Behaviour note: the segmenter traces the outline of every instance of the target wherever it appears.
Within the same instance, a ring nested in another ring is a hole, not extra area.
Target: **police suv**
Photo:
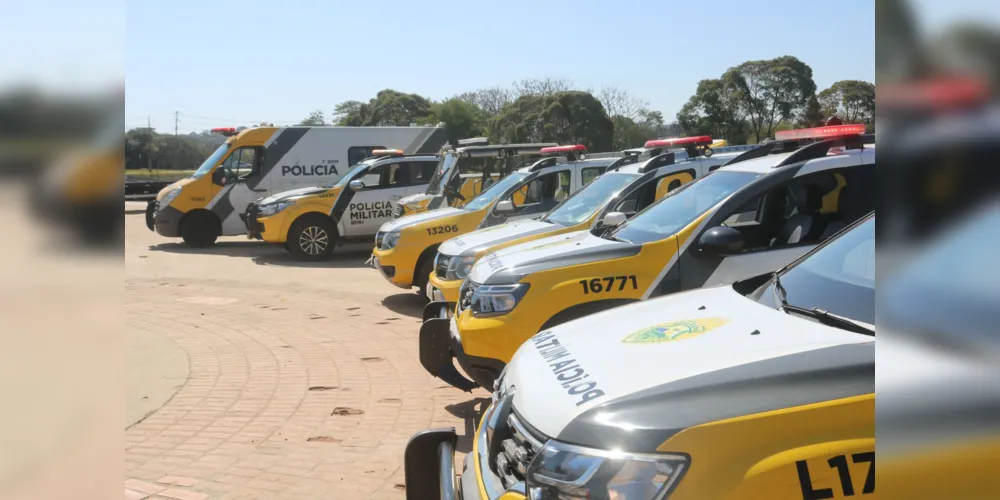
[[[334,184],[288,191],[258,200],[249,205],[244,217],[248,237],[283,245],[296,257],[305,260],[321,260],[329,257],[336,245],[353,240],[370,240],[382,224],[391,220],[400,199],[410,194],[424,192],[438,163],[437,155],[406,155],[400,150],[373,150],[373,156],[358,163]]]
[[[433,342],[421,343],[421,361],[435,361],[425,368],[433,373],[453,355],[476,384],[488,388],[517,348],[533,334],[576,318],[639,300],[696,288],[726,283],[777,268],[797,258],[840,229],[874,209],[875,148],[865,145],[863,124],[779,132],[778,141],[744,153],[703,178],[681,187],[612,231],[570,233],[521,244],[485,256],[473,266],[463,286],[449,332],[438,329]],[[801,148],[796,141],[825,139]]]
[[[505,500],[583,498],[648,500],[875,498],[875,220],[873,212],[787,267],[724,286],[691,291],[622,307],[541,331],[522,345],[497,381],[491,402],[475,431],[460,481],[455,481],[454,451],[457,440],[455,428],[425,430],[410,438],[404,457],[407,498]]]
[[[475,146],[461,149],[462,153],[483,156],[506,157],[511,155],[542,154],[548,157],[516,171],[492,185],[460,208],[450,207],[407,215],[384,224],[376,235],[371,264],[391,283],[402,288],[418,287],[423,295],[438,246],[444,241],[479,228],[492,226],[513,220],[535,218],[544,214],[584,185],[604,172],[613,159],[583,159],[584,147],[580,145],[569,146],[515,145]]]

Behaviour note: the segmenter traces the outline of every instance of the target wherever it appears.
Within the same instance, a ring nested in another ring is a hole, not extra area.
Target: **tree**
[[[820,92],[817,97],[818,102],[822,109],[822,114],[827,117],[836,115],[846,123],[862,123],[869,124],[873,123],[875,114],[875,85],[869,82],[854,80],[841,80]]]
[[[158,150],[156,138],[156,134],[152,128],[136,128],[127,131],[125,148],[126,164],[130,168],[142,168],[151,169],[156,167],[154,158]]]
[[[450,144],[457,145],[457,140],[473,137],[479,137],[486,133],[486,127],[487,117],[485,112],[477,106],[459,97],[454,97],[438,103],[433,103],[431,107],[432,111],[431,115],[424,119],[423,123],[430,124],[444,123],[448,134]]]
[[[514,83],[512,92],[516,97],[531,96],[548,96],[559,92],[563,92],[572,90],[573,86],[572,82],[566,79],[552,78],[544,78],[542,79],[530,79],[522,80]]]
[[[349,126],[406,126],[412,123],[419,123],[431,115],[431,103],[427,98],[414,94],[408,94],[389,89],[379,91],[375,97],[365,104],[355,101],[347,101],[337,105],[334,112],[338,125]]]
[[[303,126],[321,126],[326,125],[324,113],[320,110],[316,110],[311,112],[307,118],[301,121],[298,125]]]
[[[724,139],[737,144],[746,142],[747,138],[745,123],[746,113],[742,106],[739,89],[733,82],[723,79],[700,80],[695,93],[677,114],[677,123],[686,135],[708,135]]]
[[[494,129],[499,135],[496,139],[511,142],[555,142],[563,144],[584,144],[592,151],[607,151],[611,149],[614,126],[598,99],[588,92],[574,91],[564,91],[546,95],[523,95],[506,107],[496,119]]]
[[[799,117],[796,126],[803,128],[821,126],[829,115],[824,114],[821,104],[816,96],[812,96],[808,100]]]
[[[457,98],[475,106],[479,108],[489,116],[492,117],[499,115],[503,108],[512,102],[514,98],[511,90],[500,87],[490,87],[460,94]]]
[[[359,126],[361,123],[349,123],[352,118],[358,121],[363,121],[361,114],[361,110],[364,105],[361,101],[348,100],[336,105],[330,120],[335,124],[342,126]]]
[[[792,56],[784,56],[769,60],[748,61],[726,71],[722,78],[725,89],[732,89],[742,111],[748,120],[751,132],[757,142],[772,135],[777,124],[783,120],[790,120],[804,107],[811,96],[815,95],[816,87],[812,77],[812,70],[807,64]]]

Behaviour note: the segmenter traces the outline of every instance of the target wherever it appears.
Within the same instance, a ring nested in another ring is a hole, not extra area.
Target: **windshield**
[[[433,195],[438,195],[442,194],[445,186],[455,165],[458,160],[457,156],[452,152],[450,152],[442,155],[429,182],[426,194]]]
[[[362,171],[367,169],[371,164],[363,162],[357,164],[351,168],[333,185],[322,185],[319,187],[323,188],[342,187],[350,180],[356,176]]]
[[[529,174],[523,173],[513,173],[488,187],[486,190],[474,198],[462,208],[469,211],[474,211],[482,209],[492,203],[510,188],[517,184]]]
[[[660,240],[673,235],[733,193],[757,178],[759,174],[748,172],[736,172],[716,171],[697,181],[688,183],[672,192],[637,215],[612,234],[614,238],[640,244]]]
[[[228,143],[224,143],[210,155],[192,175],[191,178],[199,178],[203,176],[211,170],[225,154],[229,150],[230,146]]]
[[[637,174],[621,174],[611,173],[599,177],[584,188],[572,195],[550,212],[543,220],[564,226],[571,226],[579,224],[588,219],[598,210],[602,208],[626,186],[641,175]]]
[[[779,276],[781,287],[788,305],[806,309],[818,308],[833,314],[869,324],[875,325],[875,216],[832,241]],[[772,280],[755,293],[753,298],[771,307],[778,308],[780,304]]]
[[[879,296],[880,320],[886,326],[909,335],[919,335],[935,341],[997,349],[996,312],[1000,306],[1000,268],[994,264],[994,253],[1000,240],[1000,206],[993,205],[961,222],[952,219],[953,228],[939,233],[930,241],[911,249],[909,255],[899,256],[899,248],[883,247],[880,266],[895,260],[904,262],[893,272],[883,272],[885,286]]]

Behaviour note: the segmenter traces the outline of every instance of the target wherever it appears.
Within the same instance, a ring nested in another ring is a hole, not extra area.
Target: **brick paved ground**
[[[301,266],[285,256],[285,251],[237,239],[211,251],[187,251],[145,229],[141,215],[130,211],[126,223],[126,267],[125,306],[127,331],[168,337],[186,352],[190,363],[188,380],[165,405],[125,431],[125,499],[164,498],[190,500],[213,498],[280,499],[403,498],[402,450],[410,435],[427,427],[456,426],[461,434],[471,432],[470,418],[488,394],[460,392],[425,374],[419,364],[416,347],[420,298],[386,284],[373,270],[363,268],[364,251],[346,254],[327,264]],[[459,447],[468,451],[471,441],[463,438]]]

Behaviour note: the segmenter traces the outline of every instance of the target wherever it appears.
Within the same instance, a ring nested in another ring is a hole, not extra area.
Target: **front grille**
[[[460,288],[459,297],[459,301],[457,309],[458,312],[467,309],[471,306],[473,295],[480,285],[473,282],[467,279]]]
[[[540,452],[547,438],[520,421],[512,410],[505,423],[506,429],[498,429],[493,435],[502,440],[499,447],[491,446],[490,449],[497,449],[495,456],[490,457],[490,461],[506,489],[517,483],[524,481],[528,465],[536,454]]]
[[[384,237],[384,233],[380,231],[376,233],[375,240],[375,248],[381,249],[382,242]]]
[[[400,203],[395,206],[394,211],[394,217],[397,218],[402,216],[404,211],[404,205]]]
[[[445,279],[447,271],[448,266],[452,257],[444,255],[439,253],[436,258],[435,273],[437,277],[441,279]]]

